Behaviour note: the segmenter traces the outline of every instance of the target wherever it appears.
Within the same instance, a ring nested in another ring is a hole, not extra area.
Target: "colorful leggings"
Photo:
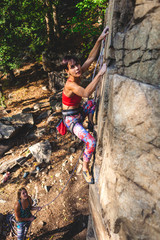
[[[77,122],[75,125],[74,124],[73,132],[76,136],[84,142],[86,143],[86,147],[83,154],[83,159],[85,162],[89,162],[94,151],[95,150],[96,142],[95,138],[84,128],[82,124],[84,120],[84,119],[89,113],[93,114],[95,110],[95,104],[94,100],[89,100],[82,105],[82,114],[83,115],[80,114],[70,116],[66,116],[64,121],[68,129],[70,127],[71,123],[76,122]],[[84,117],[82,120],[82,115]],[[76,121],[80,121],[78,122]]]
[[[17,225],[17,240],[25,240],[26,238],[27,233],[30,225],[32,223],[29,221],[25,221],[27,222],[18,222]]]

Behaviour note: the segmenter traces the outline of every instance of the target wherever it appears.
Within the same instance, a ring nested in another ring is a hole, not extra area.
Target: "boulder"
[[[51,153],[51,148],[52,150],[50,142],[47,140],[48,141],[38,143],[33,145],[34,146],[29,147],[29,149],[30,151],[37,161],[38,162],[42,163],[43,162],[49,163],[48,162],[50,161]]]
[[[21,113],[19,114],[14,115],[11,117],[5,118],[1,118],[0,121],[0,140],[7,139],[8,139],[16,135],[24,126],[29,125],[33,125],[34,123],[33,117],[32,114],[28,113]]]
[[[7,125],[0,122],[0,140],[3,139],[7,139],[11,137],[15,134],[15,128],[11,125]]]

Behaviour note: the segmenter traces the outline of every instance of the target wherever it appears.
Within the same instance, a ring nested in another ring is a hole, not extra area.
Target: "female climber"
[[[83,175],[87,183],[93,184],[93,179],[91,174],[89,171],[89,162],[94,151],[95,150],[96,142],[95,138],[82,126],[83,122],[86,116],[88,116],[88,129],[93,132],[93,114],[95,110],[95,103],[93,99],[86,102],[81,106],[80,102],[82,98],[88,98],[92,94],[100,80],[101,80],[101,76],[105,73],[106,69],[106,64],[104,64],[95,77],[89,84],[85,89],[81,85],[81,77],[82,75],[96,58],[99,52],[101,41],[105,38],[108,33],[109,29],[110,28],[106,27],[101,34],[97,40],[87,59],[82,66],[80,64],[78,60],[75,56],[65,56],[62,62],[63,69],[65,70],[68,75],[68,78],[64,87],[62,95],[62,105],[63,109],[62,111],[63,119],[64,123],[70,131],[74,133],[78,138],[85,142],[86,146],[83,155]]]
[[[29,227],[31,223],[35,218],[31,213],[31,210],[41,210],[41,207],[33,207],[32,205],[33,203],[31,198],[28,194],[26,189],[22,187],[22,188],[19,189],[17,193],[18,200],[15,204],[15,215],[17,223],[17,240],[25,240]]]

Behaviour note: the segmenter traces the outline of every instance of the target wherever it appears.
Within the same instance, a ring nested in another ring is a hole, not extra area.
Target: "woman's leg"
[[[82,106],[83,110],[83,114],[84,118],[88,115],[88,122],[89,120],[88,125],[88,129],[93,132],[93,115],[95,110],[96,104],[94,100],[92,99],[93,100],[89,100],[85,102]]]
[[[88,169],[89,162],[95,149],[96,143],[95,138],[81,125],[83,124],[77,123],[76,124],[74,127],[73,131],[76,136],[84,142],[85,142],[86,146],[86,147],[83,154],[83,171],[87,171]]]
[[[89,162],[95,149],[96,143],[96,141],[94,137],[83,127],[81,123],[77,122],[78,119],[80,119],[80,115],[75,115],[73,116],[67,116],[64,121],[65,123],[68,128],[70,127],[72,123],[75,123],[73,130],[73,133],[86,144],[86,147],[83,154],[83,174],[86,175],[85,178],[87,182],[92,183],[93,183],[93,180],[88,170],[89,166]]]
[[[90,160],[93,153],[95,149],[96,142],[94,137],[83,127],[81,123],[77,122],[74,126],[73,131],[74,134],[80,139],[84,142],[86,143],[86,147],[84,151],[83,158],[84,162],[88,163]],[[78,119],[77,115],[73,116],[67,116],[65,119],[65,123],[68,128],[69,128],[72,123],[77,121]],[[84,170],[86,170],[86,168],[87,164],[84,164]]]
[[[24,237],[25,223],[18,223],[17,226],[17,240],[23,240],[24,238]]]
[[[84,142],[86,143],[86,147],[83,154],[83,175],[87,183],[91,184],[94,183],[92,176],[89,172],[89,162],[95,149],[96,143],[96,142],[93,136],[89,133],[88,132],[85,128],[83,128],[82,124],[77,123],[74,128],[73,131],[76,136]]]
[[[92,99],[87,101],[82,105],[83,111],[84,116],[90,115],[88,116],[92,117],[90,116],[93,115],[96,107],[96,104],[94,100]]]
[[[24,232],[24,240],[26,239],[26,236],[31,223],[29,220],[27,223],[26,221]]]
[[[72,116],[67,116],[64,121],[67,127],[70,128],[71,124],[74,123],[75,123],[74,127],[73,128],[73,133],[80,139],[84,142],[86,143],[86,147],[84,151],[83,158],[83,159],[85,162],[89,162],[92,155],[95,149],[96,142],[93,136],[84,128],[80,122],[77,122],[77,120],[81,118],[76,115]]]

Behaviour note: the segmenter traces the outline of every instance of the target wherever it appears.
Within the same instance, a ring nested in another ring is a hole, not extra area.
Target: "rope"
[[[102,48],[97,61],[96,64],[92,77],[92,81],[94,79],[97,67],[99,62],[100,62],[100,69],[102,67],[103,59],[103,53],[105,46],[105,39],[103,39],[102,44]]]
[[[95,76],[96,70],[98,65],[99,63],[99,66],[100,70],[103,64],[103,58],[105,46],[105,39],[103,39],[102,44],[102,48],[97,61],[96,66],[93,73],[92,79],[92,81]],[[97,97],[97,93],[98,87],[97,85],[94,95],[94,101],[97,102],[96,97]]]
[[[72,172],[69,178],[63,188],[55,198],[51,201],[49,203],[45,204],[41,207],[41,210],[37,210],[35,214],[32,216],[35,216],[36,218],[37,213],[42,210],[42,207],[43,208],[49,205],[55,201],[63,192],[67,186],[75,171],[75,169],[76,169],[80,158],[83,152],[85,145],[84,145],[78,159]],[[17,236],[17,227],[15,227],[17,224],[17,222],[16,222],[14,214],[10,217],[10,219],[9,220],[12,232],[14,236]],[[30,227],[31,229],[31,224]]]
[[[10,216],[12,217],[9,218],[9,222],[11,227],[11,230],[14,236],[15,235],[16,236],[17,235],[16,231],[17,233],[17,228],[14,226],[17,224],[15,218],[14,214]]]
[[[75,169],[76,169],[80,158],[83,152],[84,148],[85,145],[84,145],[81,152],[79,157],[72,172],[72,173],[66,183],[63,188],[58,194],[55,198],[48,203],[43,205],[40,210],[36,210],[38,211],[32,216],[35,216],[36,218],[37,213],[42,210],[42,208],[46,207],[47,206],[56,201],[56,200],[63,192],[67,186],[75,171]],[[98,64],[99,64],[100,69],[101,68],[103,63],[103,56],[105,45],[105,39],[103,39],[102,44],[102,48],[97,61],[92,77],[92,81],[94,79]],[[17,228],[14,226],[17,225],[14,214],[10,217],[9,221],[11,226],[12,233],[16,236],[17,236]],[[96,101],[97,89],[97,87],[96,87],[94,99],[96,103]],[[53,235],[51,238],[52,239]],[[30,226],[31,228],[31,225]]]
[[[79,157],[72,172],[72,173],[67,181],[65,185],[61,191],[59,193],[53,200],[48,203],[43,205],[41,208],[41,209],[49,205],[55,201],[63,192],[67,186],[69,182],[72,177],[77,166],[80,158],[83,152],[84,148],[85,145],[84,145],[81,152]],[[34,216],[40,211],[42,210],[37,210],[37,211]]]
[[[13,213],[9,219],[10,226],[12,234],[13,235],[17,237],[17,223],[15,219],[15,215]],[[30,237],[31,231],[31,223],[28,229],[29,235]]]

